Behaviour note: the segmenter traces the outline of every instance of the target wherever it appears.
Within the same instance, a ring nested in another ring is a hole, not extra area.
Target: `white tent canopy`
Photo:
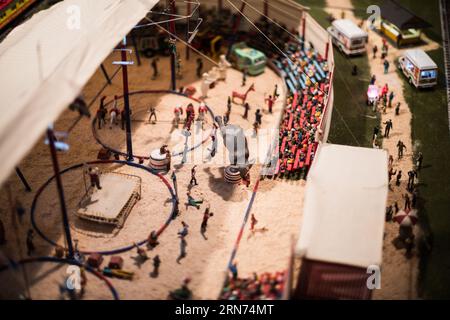
[[[45,130],[48,124],[55,120],[66,107],[73,101],[102,62],[120,41],[146,14],[160,0],[65,0],[44,11],[37,13],[29,20],[12,31],[0,45],[0,80],[2,103],[0,107],[0,154],[2,154],[2,162],[0,172],[0,184],[4,181],[13,169],[32,147]]]
[[[388,180],[387,176],[388,156],[386,151],[382,150],[335,145],[323,144],[318,149],[315,160],[308,175],[308,179],[305,192],[304,215],[300,236],[296,250],[298,256],[312,260],[334,263],[365,268],[373,264],[381,266],[385,211],[388,189]]]

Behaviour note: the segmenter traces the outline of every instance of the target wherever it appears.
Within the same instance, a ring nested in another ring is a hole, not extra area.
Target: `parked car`
[[[342,52],[348,55],[355,55],[362,54],[366,52],[366,45],[368,41],[368,34],[357,26],[353,21],[346,19],[339,19],[333,21],[331,26],[327,28],[328,33],[331,35],[333,44]]]
[[[419,49],[414,49],[410,50],[407,50],[404,55],[401,56],[398,61],[398,67],[408,79],[409,83],[417,88],[421,88],[432,87],[437,85],[438,68],[436,64],[423,50]]]
[[[249,75],[255,76],[260,74],[264,72],[266,67],[267,59],[264,53],[255,49],[248,47],[245,42],[241,42],[235,44],[232,46],[230,60],[234,67],[241,71],[246,69]]]

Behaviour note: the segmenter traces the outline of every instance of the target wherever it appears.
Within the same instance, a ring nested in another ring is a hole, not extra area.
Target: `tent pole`
[[[130,110],[129,99],[128,71],[127,66],[126,38],[124,38],[121,53],[122,67],[123,89],[124,106],[125,110],[126,118],[126,132],[127,154],[127,161],[133,161],[132,137],[131,128]]]
[[[186,42],[190,41],[189,40],[190,35],[189,34],[189,19],[188,19],[186,35]],[[190,16],[191,14],[191,3],[189,2],[187,2],[187,16]],[[186,46],[186,60],[189,60],[190,56],[190,47],[188,46]]]
[[[176,49],[174,49],[171,53],[171,60],[170,58],[171,65],[171,90],[176,91],[176,65],[175,67],[176,61]],[[175,5],[175,0],[168,0],[168,6],[170,6],[170,12],[174,15],[176,10]],[[175,21],[172,19],[169,23],[169,30],[172,34],[176,34]],[[176,44],[174,44],[175,48],[176,48]],[[171,37],[171,39],[176,40]]]
[[[68,216],[65,199],[63,186],[61,178],[60,173],[59,165],[57,157],[57,152],[55,146],[55,137],[52,129],[48,127],[47,132],[47,136],[49,143],[50,150],[53,166],[57,187],[60,202],[63,224],[68,250],[68,259],[74,259],[74,254]]]

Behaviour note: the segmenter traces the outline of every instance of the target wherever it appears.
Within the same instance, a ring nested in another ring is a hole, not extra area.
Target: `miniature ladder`
[[[450,17],[447,11],[448,9],[446,0],[440,0],[441,22],[443,42],[444,55],[445,67],[446,78],[447,96],[448,113],[449,125],[449,133],[450,131],[450,45],[449,41],[450,41],[449,37],[450,27]]]

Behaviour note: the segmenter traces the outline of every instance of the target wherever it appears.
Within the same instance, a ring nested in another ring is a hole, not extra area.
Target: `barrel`
[[[225,181],[231,184],[239,184],[241,181],[241,175],[239,170],[238,167],[233,166],[229,166],[225,168],[225,174],[224,172]]]
[[[169,163],[170,159],[168,159],[166,154],[162,154],[160,153],[160,149],[156,149],[151,152],[150,158],[149,165],[152,169],[162,171],[166,171]]]

